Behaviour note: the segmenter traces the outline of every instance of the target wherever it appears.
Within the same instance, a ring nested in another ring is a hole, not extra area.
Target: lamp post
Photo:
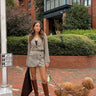
[[[7,52],[7,44],[6,31],[6,0],[0,0],[0,5],[1,9],[0,7],[1,11],[0,13],[1,15],[1,19],[0,17],[1,21],[1,54],[6,54]],[[12,88],[8,86],[8,77],[7,68],[8,67],[4,66],[2,68],[2,85],[0,87],[0,96],[13,96],[12,89]]]
[[[91,0],[91,29],[93,26],[93,0]]]

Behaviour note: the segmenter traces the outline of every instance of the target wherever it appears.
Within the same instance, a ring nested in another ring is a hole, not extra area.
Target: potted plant
[[[56,30],[56,34],[60,34],[61,33],[60,29],[61,27],[61,23],[60,25],[59,20],[55,20],[54,18],[54,23]]]

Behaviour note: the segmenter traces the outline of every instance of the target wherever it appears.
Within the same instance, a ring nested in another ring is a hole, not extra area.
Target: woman
[[[35,96],[39,96],[38,92],[38,88],[36,76],[36,69],[38,66],[40,73],[42,82],[42,86],[44,91],[45,96],[49,96],[48,86],[47,84],[46,71],[46,67],[49,67],[50,60],[49,56],[49,52],[48,45],[47,36],[42,29],[42,25],[40,21],[35,21],[33,25],[32,31],[31,32],[28,38],[28,50],[27,61],[26,65],[30,68],[30,72],[31,74],[32,80],[31,80],[35,95]]]

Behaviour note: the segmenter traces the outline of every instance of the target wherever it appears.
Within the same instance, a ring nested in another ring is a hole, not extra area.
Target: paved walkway
[[[96,68],[92,68],[80,69],[56,69],[50,68],[49,70],[54,79],[58,84],[59,85],[64,82],[66,81],[70,81],[77,84],[81,83],[84,77],[89,77],[93,78],[95,87],[95,89],[91,91],[90,96],[96,96]],[[13,67],[9,67],[8,70],[8,83],[12,88],[13,86],[13,96],[20,96],[21,92],[21,90],[22,86],[25,73],[26,69],[26,67],[14,66]],[[40,96],[44,96],[43,93],[42,87],[41,85],[41,81],[39,71],[37,68],[37,77],[38,81],[39,91]],[[56,88],[56,86],[51,82],[50,81],[49,88],[50,92],[50,96],[55,96],[54,91]],[[1,84],[1,66],[0,68],[0,86]],[[33,91],[30,95],[30,96],[34,96]]]

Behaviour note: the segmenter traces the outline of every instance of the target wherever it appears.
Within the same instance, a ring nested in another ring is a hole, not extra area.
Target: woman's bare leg
[[[30,69],[32,80],[31,79],[33,87],[35,95],[35,96],[39,96],[38,91],[38,87],[36,77],[36,67],[30,67]]]
[[[39,69],[41,77],[42,83],[47,83],[46,70],[46,68],[44,67],[39,67]]]
[[[32,80],[36,80],[36,67],[30,67],[30,69]]]
[[[40,75],[41,75],[42,85],[44,92],[45,96],[49,96],[49,92],[48,87],[46,74],[46,68],[44,67],[39,67]]]

